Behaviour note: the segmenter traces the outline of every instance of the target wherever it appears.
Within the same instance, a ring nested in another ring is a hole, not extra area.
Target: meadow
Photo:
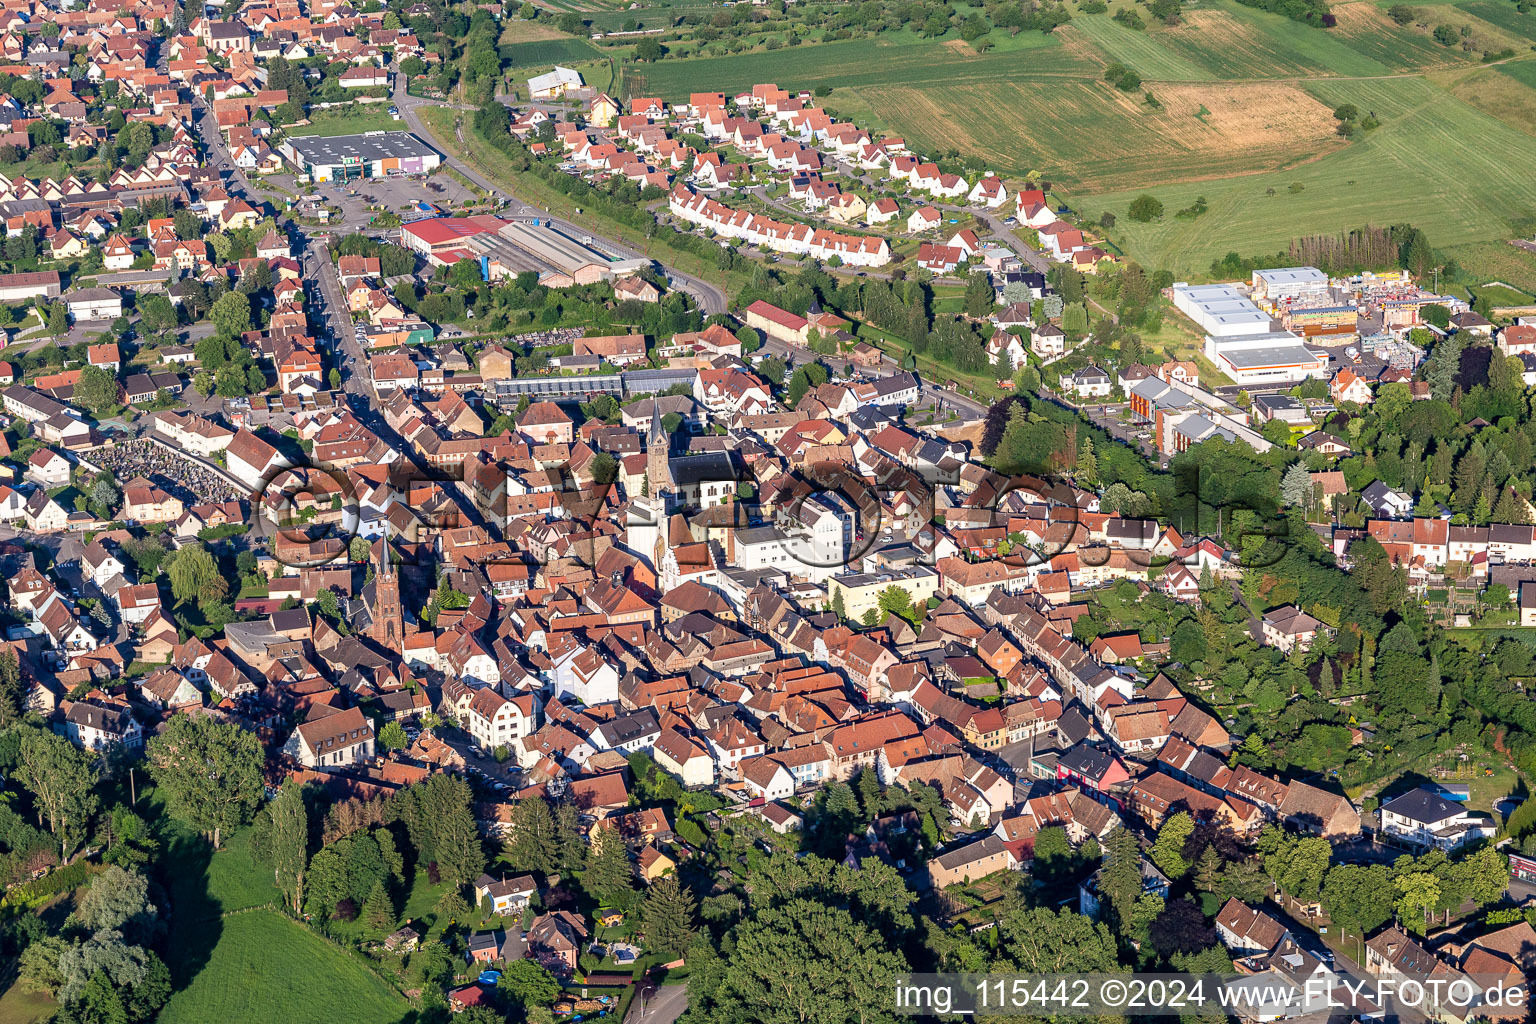
[[[1460,10],[1499,27],[1512,34],[1531,41],[1536,41],[1536,16],[1529,13],[1520,13],[1513,4],[1499,0],[1471,0],[1471,2],[1462,2],[1455,5]]]
[[[1444,253],[1454,259],[1467,275],[1480,282],[1501,281],[1532,294],[1536,294],[1536,254],[1516,247],[1502,241],[1490,241],[1451,246]]]
[[[1175,27],[1150,29],[1147,34],[1161,46],[1227,81],[1330,75],[1360,76],[1392,73],[1394,67],[1363,54],[1327,31],[1301,26],[1288,19],[1223,0],[1190,10]]]
[[[1170,184],[1082,198],[1078,204],[1095,214],[1106,209],[1120,217],[1112,236],[1128,253],[1149,266],[1172,269],[1177,275],[1202,270],[1229,250],[1247,254],[1281,251],[1295,235],[1334,232],[1365,224],[1414,223],[1439,246],[1501,238],[1536,205],[1536,179],[1524,170],[1536,159],[1536,139],[1456,99],[1420,77],[1369,81],[1312,83],[1308,90],[1330,106],[1350,102],[1383,118],[1382,126],[1328,157],[1287,170],[1205,181]],[[1170,211],[1189,205],[1198,194],[1208,197],[1209,213],[1190,221],[1167,217],[1149,224],[1134,224],[1125,215],[1129,202],[1145,190],[1155,194]]]
[[[1536,72],[1536,64],[1527,61],[1431,76],[1431,80],[1447,89],[1451,95],[1529,135],[1536,135],[1536,89],[1522,79],[1522,75],[1536,80],[1529,72]]]
[[[13,982],[0,999],[0,1024],[31,1024],[47,1019],[58,1008],[57,1004],[45,994],[32,991],[18,982]]]
[[[166,959],[175,991],[157,1019],[162,1024],[198,1024],[218,1020],[283,1021],[287,1024],[393,1024],[407,1016],[408,1004],[355,955],[321,938],[277,911],[282,896],[274,885],[271,870],[252,857],[249,828],[230,835],[218,851],[176,819],[161,815],[155,824],[165,851],[162,881],[170,897],[171,921]],[[148,798],[149,809],[164,814],[153,791]]]
[[[1401,27],[1391,20],[1381,6],[1361,0],[1333,5],[1333,12],[1339,23],[1328,33],[1354,50],[1399,72],[1466,66],[1470,61],[1461,51],[1445,47],[1435,42],[1428,33],[1413,26]]]
[[[915,85],[952,83],[957,81],[997,83],[1055,75],[1079,78],[1097,74],[1103,65],[1090,54],[1071,52],[1058,38],[1037,33],[1020,33],[1021,47],[997,53],[979,54],[958,40],[900,45],[881,39],[853,40],[720,57],[660,61],[654,64],[627,64],[625,70],[625,96],[659,96],[667,100],[686,99],[690,92],[706,89],[733,94],[770,80],[788,88],[885,86],[896,83]]]
[[[405,999],[390,988],[358,958],[273,911],[257,910],[226,917],[207,963],[190,984],[175,993],[158,1016],[158,1024],[201,1024],[222,1020],[281,1021],[288,1024],[389,1024],[405,1019],[410,1009]]]

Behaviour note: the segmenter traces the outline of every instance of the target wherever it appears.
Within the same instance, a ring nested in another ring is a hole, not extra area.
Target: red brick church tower
[[[401,602],[399,576],[390,559],[390,548],[387,536],[378,542],[379,554],[375,562],[374,593],[369,634],[374,641],[386,649],[400,650],[403,645],[403,616]]]

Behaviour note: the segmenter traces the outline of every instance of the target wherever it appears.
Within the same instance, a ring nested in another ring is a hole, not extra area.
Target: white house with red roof
[[[924,242],[919,248],[917,259],[919,266],[936,274],[946,274],[954,271],[965,258],[965,253],[957,247]]]
[[[1330,384],[1330,395],[1335,402],[1351,402],[1362,405],[1372,403],[1374,398],[1369,382],[1347,367],[1341,369]]]
[[[965,229],[954,234],[946,243],[950,247],[960,249],[966,258],[973,257],[981,251],[981,243],[974,231],[970,229]]]
[[[899,214],[899,205],[895,200],[889,197],[882,197],[866,207],[865,217],[866,223],[872,225],[890,222]]]
[[[1041,246],[1057,261],[1067,261],[1073,252],[1086,247],[1082,232],[1063,221],[1057,220],[1040,229],[1038,233]]]
[[[927,207],[920,207],[912,212],[907,219],[907,230],[911,233],[916,233],[937,228],[942,222],[942,217],[937,210]]]
[[[994,175],[988,175],[978,182],[971,190],[967,197],[969,202],[983,205],[989,208],[996,208],[1001,206],[1008,200],[1008,193],[1006,187],[1001,179]]]
[[[1046,200],[1043,192],[1039,190],[1026,190],[1018,194],[1015,209],[1015,215],[1022,224],[1037,230],[1049,225],[1057,219]]]

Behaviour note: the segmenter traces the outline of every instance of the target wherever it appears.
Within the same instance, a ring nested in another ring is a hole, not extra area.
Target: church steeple
[[[374,568],[374,596],[369,633],[372,639],[387,649],[399,650],[403,640],[403,617],[398,573],[391,561],[388,531],[378,542],[378,553]]]
[[[647,442],[647,476],[650,496],[658,498],[665,492],[671,490],[671,481],[669,468],[670,438],[662,423],[662,415],[659,409],[659,401],[653,397],[652,413]]]

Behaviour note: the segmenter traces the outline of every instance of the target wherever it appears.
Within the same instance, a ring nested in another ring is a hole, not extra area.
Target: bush
[[[1128,215],[1132,220],[1142,223],[1147,223],[1162,217],[1164,212],[1164,207],[1162,202],[1149,194],[1142,194],[1132,201],[1128,209]]]
[[[706,842],[706,836],[703,830],[693,819],[686,817],[677,817],[675,831],[679,837],[694,847],[702,847]]]

